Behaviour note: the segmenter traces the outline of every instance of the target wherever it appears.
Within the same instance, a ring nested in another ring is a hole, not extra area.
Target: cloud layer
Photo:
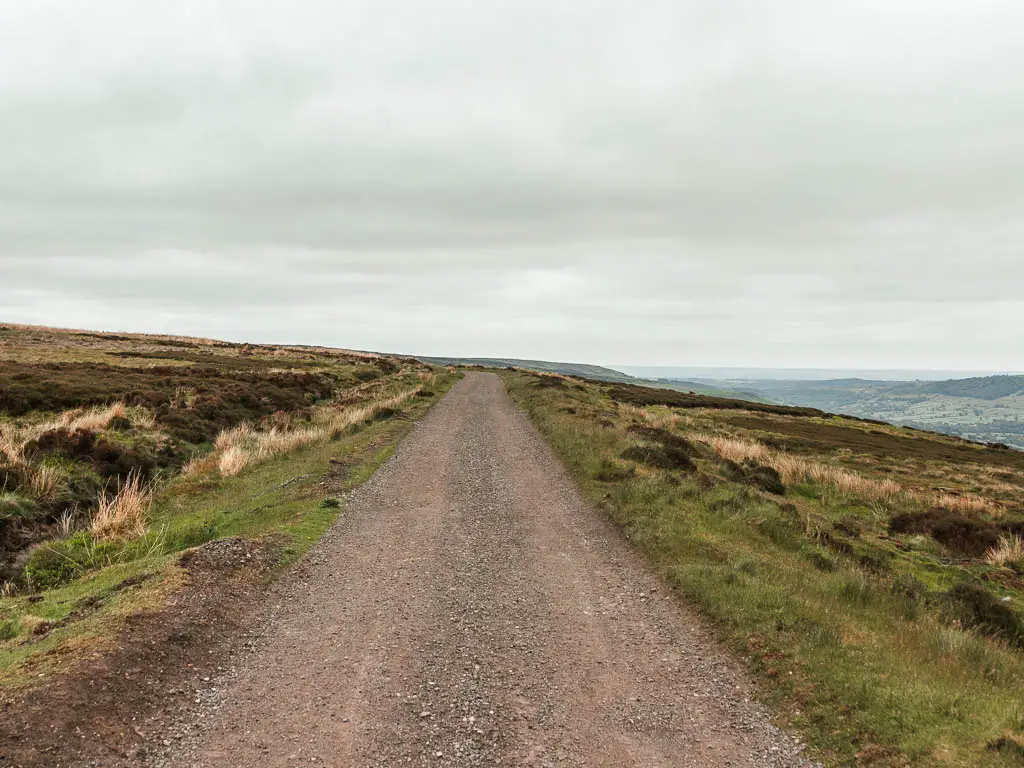
[[[0,319],[105,328],[192,332],[239,339],[311,342],[419,353],[527,356],[641,364],[861,367],[1017,368],[1024,343],[1024,142],[1024,7],[1009,0],[823,3],[806,0],[697,2],[493,2],[184,2],[157,5],[111,0],[98,7],[62,0],[0,5]]]

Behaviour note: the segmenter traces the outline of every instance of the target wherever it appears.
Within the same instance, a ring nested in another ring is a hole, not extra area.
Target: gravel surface
[[[346,500],[341,517],[298,570],[273,589],[267,619],[229,669],[198,693],[188,721],[169,730],[162,753],[149,756],[153,765],[181,768],[196,766],[810,766],[796,741],[771,725],[760,706],[750,700],[750,686],[694,618],[670,595],[613,527],[581,501],[562,468],[527,419],[511,403],[498,376],[470,373],[430,412],[372,480]]]

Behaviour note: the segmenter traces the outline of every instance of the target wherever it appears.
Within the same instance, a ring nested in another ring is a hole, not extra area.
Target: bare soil
[[[496,375],[470,374],[422,421],[389,463],[350,499],[341,518],[296,574],[273,590],[271,611],[248,653],[228,675],[211,680],[191,717],[168,729],[166,750],[150,762],[165,766],[394,766],[398,765],[807,766],[795,741],[772,726],[751,696],[749,684],[608,523],[582,503],[554,457],[524,416],[513,407]]]

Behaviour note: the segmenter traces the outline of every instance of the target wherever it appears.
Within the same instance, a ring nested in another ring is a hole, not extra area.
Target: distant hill
[[[898,390],[910,392],[921,392],[959,397],[988,400],[994,400],[1024,393],[1024,376],[989,376],[937,382],[917,383],[905,385]]]
[[[536,371],[562,374],[597,381],[638,385],[715,396],[751,400],[757,402],[764,402],[756,392],[739,392],[731,388],[677,379],[647,379],[637,378],[617,370],[601,366],[587,364],[506,358],[417,357],[422,361],[439,365],[478,365],[494,368],[516,367]]]
[[[502,368],[511,366],[544,372],[557,373],[594,380],[614,382],[637,382],[635,378],[625,373],[601,366],[585,364],[506,358],[465,358],[443,357],[418,357],[422,361],[439,365],[480,365],[485,367]]]

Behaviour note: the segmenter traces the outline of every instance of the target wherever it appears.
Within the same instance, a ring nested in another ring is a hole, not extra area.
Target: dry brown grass
[[[29,468],[28,477],[28,488],[33,498],[39,501],[47,502],[57,499],[64,487],[62,473],[54,467],[42,465]]]
[[[928,502],[949,510],[968,514],[975,513],[998,515],[1003,510],[991,501],[983,497],[972,494],[957,495],[948,493],[922,494]]]
[[[736,462],[750,460],[774,468],[786,483],[809,481],[834,488],[841,492],[876,501],[892,500],[902,492],[902,486],[891,480],[879,480],[865,477],[833,465],[812,461],[776,450],[752,440],[697,433],[695,438],[710,445],[721,457]]]
[[[92,518],[90,531],[97,540],[106,540],[138,536],[145,533],[148,513],[153,500],[154,490],[138,473],[132,473],[117,494],[104,493]]]
[[[128,407],[122,402],[116,402],[110,405],[88,408],[76,408],[65,411],[46,421],[24,424],[6,423],[0,424],[0,463],[20,469],[25,481],[23,490],[39,501],[49,502],[58,498],[65,488],[65,475],[56,468],[30,460],[26,453],[26,445],[49,432],[60,430],[72,432],[80,430],[98,431],[109,427],[115,418],[127,418],[134,426],[151,430],[156,426],[155,415],[152,411],[139,407]]]
[[[287,453],[309,444],[334,438],[349,427],[369,421],[384,410],[398,408],[421,390],[421,385],[397,394],[353,405],[320,407],[314,411],[312,424],[291,428],[277,426],[261,431],[246,423],[221,432],[214,442],[216,466],[224,477],[236,475],[248,466],[260,463],[280,454]],[[190,474],[207,469],[211,459],[205,458],[188,463],[184,472]]]
[[[693,423],[689,416],[685,416],[671,409],[662,407],[643,407],[625,403],[618,403],[619,414],[631,419],[642,421],[651,426],[668,430],[673,430],[681,426],[688,427]]]
[[[992,565],[1001,566],[1024,566],[1024,538],[1016,535],[1005,535],[999,538],[999,543],[986,552],[986,561]]]
[[[370,420],[383,411],[388,409],[395,410],[421,391],[421,385],[389,397],[380,398],[340,409],[327,407],[319,410],[314,414],[314,423],[323,429],[328,437],[333,437],[350,427]]]
[[[242,446],[236,445],[228,448],[221,454],[217,462],[217,466],[222,476],[229,477],[239,474],[250,462],[251,454],[245,450]]]
[[[122,402],[116,402],[111,405],[79,409],[73,409],[63,412],[53,421],[40,426],[45,431],[56,428],[61,428],[73,431],[80,429],[98,431],[107,428],[114,418],[126,418],[128,414],[128,407]]]
[[[814,461],[773,449],[756,441],[739,438],[697,433],[693,437],[708,444],[722,457],[737,462],[749,459],[776,469],[785,483],[809,481],[834,488],[841,492],[873,501],[890,501],[901,498],[925,505],[939,506],[949,510],[970,514],[984,514],[998,516],[1004,509],[991,500],[978,495],[909,490],[894,480],[869,478],[835,465]]]
[[[130,407],[121,402],[116,402],[110,405],[87,408],[75,408],[64,411],[52,418],[44,421],[19,425],[10,423],[0,424],[0,459],[6,458],[9,463],[25,464],[24,448],[29,442],[49,432],[60,430],[72,431],[81,430],[98,431],[109,428],[114,419],[127,418],[134,427],[151,430],[156,428],[156,418],[154,412],[142,407]]]
[[[4,424],[0,424],[0,459],[5,463],[17,466],[25,463],[24,451],[25,443],[17,429],[10,425]]]
[[[191,459],[182,467],[181,474],[184,476],[190,476],[203,473],[211,470],[217,466],[217,456],[213,453],[201,456],[197,456]]]

